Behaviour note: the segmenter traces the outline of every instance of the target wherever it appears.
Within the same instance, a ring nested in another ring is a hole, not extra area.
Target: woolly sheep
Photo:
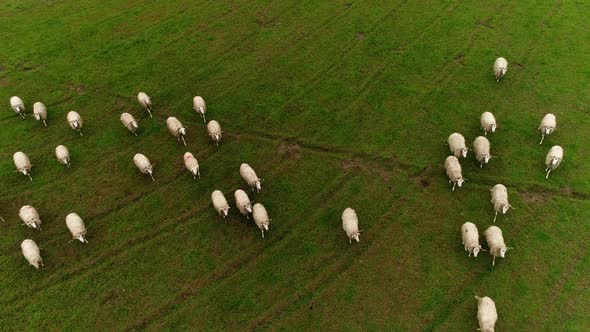
[[[255,203],[253,207],[253,218],[256,224],[261,231],[262,235],[262,238],[264,238],[264,232],[269,230],[269,226],[271,219],[269,219],[267,211],[263,205],[259,203]]]
[[[40,121],[42,121],[45,127],[47,127],[46,121],[47,117],[47,111],[46,107],[43,103],[39,102],[35,102],[33,106],[33,113],[35,120]]]
[[[249,213],[250,215],[253,211],[251,202],[248,196],[244,190],[239,189],[235,191],[234,197],[236,202],[236,206],[242,215],[249,219]]]
[[[486,136],[488,132],[496,133],[495,132],[497,125],[496,120],[494,116],[491,112],[484,112],[481,116],[480,121],[481,127],[484,131],[484,136],[485,134]]]
[[[66,216],[65,222],[66,220],[66,225],[68,229],[71,233],[74,241],[76,239],[83,243],[88,243],[85,237],[87,230],[83,221],[79,215],[75,213],[71,213]]]
[[[65,165],[69,168],[71,167],[70,159],[70,155],[69,151],[66,146],[62,145],[60,145],[56,147],[55,151],[56,157],[60,163],[64,164]]]
[[[153,176],[153,166],[145,155],[138,153],[134,155],[133,160],[135,164],[143,174],[148,174],[154,182],[155,180]]]
[[[496,184],[491,190],[490,188],[491,194],[491,203],[493,204],[495,212],[495,216],[493,222],[495,222],[499,211],[505,215],[508,209],[512,207],[509,203],[508,198],[507,189],[504,185],[500,184]]]
[[[460,188],[466,179],[463,178],[462,173],[461,166],[456,156],[448,156],[445,162],[445,168],[447,175],[449,178],[449,183],[453,183],[452,191],[454,191],[456,184]]]
[[[494,332],[498,316],[495,304],[493,300],[487,296],[482,298],[475,295],[478,305],[477,318],[479,323],[479,327],[480,332]]]
[[[194,110],[202,116],[204,123],[206,123],[205,116],[206,110],[206,106],[205,102],[203,98],[199,96],[195,96],[193,99],[193,106]]]
[[[151,111],[152,109],[152,103],[150,97],[144,92],[139,92],[137,96],[137,98],[139,102],[148,112],[151,119],[152,115]]]
[[[212,202],[214,207],[218,214],[224,218],[224,221],[227,216],[228,216],[230,208],[224,195],[221,191],[217,190],[215,190],[211,195]]]
[[[261,189],[261,182],[262,180],[258,177],[256,173],[252,168],[252,167],[245,163],[242,163],[240,167],[240,174],[241,176],[251,188],[252,190],[256,189],[258,193]]]
[[[193,180],[194,178],[195,180],[197,175],[200,179],[200,173],[199,164],[197,160],[192,153],[188,152],[186,152],[183,157],[184,162],[185,166],[189,172],[193,175]]]
[[[133,116],[129,113],[122,113],[120,117],[120,120],[127,129],[136,136],[137,136],[137,132],[138,128],[139,128],[138,123]]]
[[[476,258],[480,250],[483,250],[481,245],[479,243],[479,236],[478,231],[476,225],[470,222],[467,222],[462,225],[461,229],[462,239],[462,244],[464,245],[464,249],[468,252],[468,258],[472,254]]]
[[[39,214],[35,208],[33,206],[29,205],[23,205],[19,211],[19,216],[20,218],[27,227],[39,230],[41,230],[41,222]]]
[[[553,133],[553,132],[556,128],[556,116],[553,114],[549,113],[544,116],[538,129],[541,133],[542,138],[539,144],[542,144],[545,137],[545,135],[549,135]]]
[[[487,164],[492,157],[490,153],[490,143],[489,141],[486,137],[480,136],[475,139],[474,144],[474,151],[476,155],[476,160],[480,163],[480,167],[483,167],[483,164]]]
[[[546,179],[547,179],[551,171],[555,170],[560,164],[563,160],[563,157],[564,153],[562,147],[558,146],[553,146],[549,151],[546,156],[546,167],[545,171],[547,172]]]
[[[356,212],[351,208],[346,208],[342,214],[342,223],[343,229],[346,233],[349,239],[349,243],[351,243],[353,238],[356,242],[360,242],[359,236],[361,231],[359,231],[358,226],[358,218]]]
[[[29,159],[25,153],[18,151],[20,152],[16,152],[13,156],[13,160],[16,167],[17,171],[29,177],[29,178],[32,182],[32,178],[30,174],[30,169],[31,171],[32,166]]]
[[[467,156],[467,152],[468,150],[465,144],[465,140],[463,136],[461,134],[457,133],[452,133],[448,138],[447,142],[449,146],[451,152],[454,156],[458,158],[463,157],[465,158]]]
[[[496,226],[490,226],[484,233],[485,238],[488,245],[490,254],[493,256],[493,267],[495,264],[495,258],[499,256],[499,257],[504,258],[506,253],[510,248],[507,247],[504,240],[501,229]]]
[[[185,138],[184,137],[186,134],[186,128],[184,128],[182,124],[177,118],[173,117],[169,117],[166,122],[169,132],[180,141],[181,138],[183,143],[186,146]]]
[[[37,269],[44,266],[40,253],[40,249],[34,241],[30,239],[26,239],[21,243],[21,247],[23,255],[28,262]]]
[[[502,57],[500,57],[495,60],[494,67],[494,73],[497,81],[498,83],[499,79],[504,77],[507,71],[508,64],[506,59]]]
[[[82,135],[83,135],[82,131],[83,123],[81,116],[76,112],[74,111],[70,111],[67,115],[67,119],[68,123],[72,129],[77,131]]]
[[[222,138],[222,131],[220,125],[217,121],[213,120],[207,124],[207,129],[210,136],[216,143],[218,145]]]
[[[22,99],[17,96],[14,96],[10,98],[11,109],[12,108],[16,114],[21,115],[21,117],[25,118],[25,114],[24,116],[25,111],[25,107],[23,102]]]

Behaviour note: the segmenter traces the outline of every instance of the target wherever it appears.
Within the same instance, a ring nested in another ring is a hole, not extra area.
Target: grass
[[[7,221],[0,226],[0,330],[30,329],[173,330],[193,329],[344,330],[471,330],[477,328],[475,294],[492,296],[499,310],[498,330],[589,330],[590,260],[586,246],[590,232],[589,136],[590,48],[583,25],[590,12],[587,3],[522,1],[512,3],[439,1],[233,1],[20,1],[0,3],[0,31],[5,42],[0,50],[0,98],[6,105],[0,117],[0,213]],[[480,134],[479,115],[487,110],[496,114],[499,131],[490,137],[495,158],[482,170],[471,156],[462,162],[466,185],[452,193],[441,168],[449,151],[445,145],[448,134],[461,131],[470,143]],[[262,192],[251,196],[266,206],[273,221],[264,240],[252,222],[244,222],[233,207],[228,223],[221,222],[210,205],[210,192],[220,188],[233,203],[233,190],[244,186],[237,169],[246,161],[265,179]],[[461,247],[459,228],[466,221],[474,222],[482,234],[494,218],[488,190],[496,183],[506,184],[514,210],[496,221],[512,250],[492,268],[489,254],[470,260]],[[218,149],[208,138],[204,124],[190,106],[193,95],[203,95],[208,105],[208,119],[218,119],[226,133]],[[49,110],[48,129],[31,119],[21,120],[7,106],[11,95],[22,97],[29,111],[35,101],[43,101]],[[356,209],[363,232],[360,243],[349,244],[341,228],[340,214],[347,205]],[[64,217],[75,210],[89,227],[88,244],[70,243]],[[39,243],[47,267],[37,272],[24,261],[18,244],[27,237]],[[26,203],[37,207],[44,222],[40,233],[18,225],[18,209]],[[565,161],[549,180],[544,180],[544,155],[556,143],[565,149]],[[189,129],[186,149],[166,132],[165,118],[176,115]],[[539,147],[536,129],[544,113],[557,114],[558,130]],[[23,150],[33,162],[33,182],[13,172],[12,153]],[[155,183],[138,172],[131,159],[139,151],[155,162]],[[181,162],[184,151],[193,151],[201,165],[202,178],[194,182]],[[86,121],[83,138],[66,126],[65,114],[76,109]],[[119,122],[120,113],[127,111],[140,120],[140,137],[133,137]],[[509,59],[508,75],[499,84],[493,79],[492,64],[498,55]],[[54,147],[64,143],[73,155],[71,170],[55,161]],[[140,108],[134,96],[145,90],[155,103],[153,120]]]

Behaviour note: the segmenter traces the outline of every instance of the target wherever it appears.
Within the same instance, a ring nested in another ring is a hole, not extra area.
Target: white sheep
[[[75,213],[71,213],[66,216],[66,225],[68,229],[71,233],[73,237],[73,240],[77,239],[83,243],[88,243],[85,237],[87,233],[87,230],[83,221],[79,215]]]
[[[505,215],[508,209],[512,207],[509,203],[507,189],[504,185],[500,184],[496,184],[491,190],[490,188],[491,194],[491,203],[493,204],[495,212],[495,216],[493,222],[495,222],[499,211]]]
[[[466,158],[468,150],[466,146],[464,137],[460,134],[458,133],[454,133],[450,135],[449,136],[447,142],[449,146],[451,152],[454,156],[458,158],[462,157]]]
[[[70,155],[69,151],[67,147],[63,145],[60,145],[56,147],[55,152],[56,157],[60,163],[64,164],[65,165],[69,168],[71,167],[70,159]]]
[[[489,141],[486,137],[480,136],[475,139],[474,144],[474,151],[476,155],[476,160],[480,163],[480,167],[483,167],[483,164],[487,164],[492,157],[490,153],[490,143]]]
[[[248,219],[249,219],[249,215],[253,212],[252,205],[252,204],[248,196],[244,190],[239,189],[235,191],[234,196],[236,202],[236,206],[242,215],[243,215]]]
[[[137,96],[137,98],[139,102],[148,112],[150,116],[151,118],[152,116],[152,112],[151,114],[152,108],[152,103],[150,97],[144,92],[139,92]]]
[[[25,153],[18,151],[20,152],[16,152],[13,156],[13,160],[16,167],[17,171],[29,177],[29,178],[32,182],[32,178],[30,174],[30,169],[31,171],[32,166],[29,159]]]
[[[188,152],[186,152],[183,157],[184,162],[185,166],[189,172],[193,175],[193,180],[194,178],[195,180],[197,175],[200,179],[200,173],[199,164],[197,160],[192,153]]]
[[[46,121],[47,117],[47,111],[46,107],[43,103],[39,102],[35,102],[33,106],[33,113],[35,120],[40,121],[42,121],[45,127],[47,127]]]
[[[222,131],[220,125],[217,121],[213,120],[211,120],[207,125],[207,129],[210,136],[216,143],[218,145],[222,138]]]
[[[25,107],[23,102],[22,99],[17,96],[14,96],[10,98],[10,101],[11,107],[14,111],[16,113],[22,117],[25,118],[25,114],[24,116],[25,111]]]
[[[485,251],[479,243],[479,234],[476,225],[470,222],[467,222],[462,225],[461,229],[462,239],[462,244],[464,245],[464,249],[468,252],[468,257],[470,257],[472,253],[476,258],[480,250]]]
[[[258,193],[261,189],[261,184],[262,180],[258,177],[256,173],[253,169],[252,167],[245,163],[242,163],[240,167],[240,173],[241,177],[245,180],[252,190],[256,189]]]
[[[44,266],[40,253],[40,249],[34,241],[30,239],[26,239],[21,243],[21,247],[23,255],[29,263],[29,264],[33,266],[37,269]]]
[[[490,226],[484,233],[485,238],[488,245],[490,254],[493,256],[493,267],[495,264],[495,258],[498,257],[504,258],[507,251],[513,248],[508,248],[505,243],[504,240],[501,229],[496,226]]]
[[[76,112],[74,111],[70,111],[67,115],[67,121],[69,125],[72,129],[77,131],[82,135],[83,135],[82,131],[83,123],[81,116]]]
[[[494,74],[497,81],[498,82],[500,78],[504,77],[507,71],[508,64],[506,59],[502,57],[500,57],[495,60],[494,67]]]
[[[35,208],[33,206],[29,205],[23,205],[19,211],[19,216],[20,218],[26,226],[34,229],[41,230],[41,222],[39,214]]]
[[[228,216],[230,208],[224,195],[221,191],[217,190],[215,190],[211,195],[212,202],[214,207],[218,214],[224,218],[224,221],[227,216]]]
[[[544,116],[538,129],[541,133],[542,137],[540,143],[538,144],[542,144],[545,137],[545,135],[549,135],[553,133],[556,128],[556,116],[553,114],[549,113]]]
[[[356,242],[360,242],[359,236],[361,232],[358,227],[358,218],[356,212],[351,208],[346,208],[342,214],[342,227],[349,239],[349,243],[351,243],[353,238]]]
[[[186,147],[185,137],[186,133],[186,128],[184,128],[182,124],[177,118],[173,117],[169,117],[166,122],[169,132],[180,141],[181,138],[183,143]]]
[[[555,170],[560,164],[563,160],[564,151],[563,151],[562,147],[558,146],[553,146],[549,151],[546,156],[546,167],[545,171],[547,172],[546,176],[546,180],[547,179],[551,171]]]
[[[494,301],[490,298],[486,296],[482,298],[475,295],[478,305],[477,317],[479,324],[479,332],[495,332],[495,326],[498,317],[496,307]]]
[[[206,123],[205,116],[206,110],[206,106],[205,102],[203,98],[199,96],[195,96],[193,99],[193,106],[194,110],[202,116],[204,123]]]
[[[457,157],[453,156],[448,156],[445,162],[445,167],[446,173],[449,178],[449,183],[453,183],[452,191],[454,191],[456,184],[461,189],[463,182],[467,180],[463,178],[461,166]]]
[[[133,160],[135,164],[143,174],[148,174],[151,178],[154,182],[155,180],[153,176],[153,169],[154,165],[151,164],[149,160],[145,155],[138,153],[134,155]]]
[[[136,136],[137,136],[137,132],[138,128],[139,128],[138,123],[133,116],[129,113],[122,113],[120,117],[120,120],[127,129]]]
[[[481,115],[480,122],[481,127],[484,131],[484,135],[485,135],[489,132],[495,133],[497,126],[496,120],[494,116],[491,112],[485,112]]]
[[[261,231],[262,235],[262,238],[264,238],[264,232],[269,230],[269,225],[272,220],[273,219],[269,219],[267,211],[263,205],[259,203],[255,203],[253,207],[253,213],[252,211],[253,218],[256,224]]]

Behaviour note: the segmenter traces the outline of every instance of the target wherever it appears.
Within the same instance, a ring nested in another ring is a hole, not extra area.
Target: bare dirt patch
[[[545,203],[551,200],[551,196],[549,193],[535,192],[530,192],[526,191],[521,194],[523,200],[527,203]]]
[[[431,184],[432,171],[433,169],[432,164],[429,164],[426,166],[419,172],[412,176],[412,178],[416,184],[417,185],[421,186],[422,188],[426,188],[430,186]]]
[[[476,22],[477,25],[485,27],[489,29],[494,30],[494,29],[490,22],[492,18],[490,17],[486,17]]]
[[[464,65],[464,63],[465,55],[462,53],[460,53],[456,55],[455,60],[458,63],[462,65]]]
[[[281,141],[278,147],[278,153],[282,156],[287,157],[290,159],[299,159],[301,156],[301,146],[299,145],[295,142],[287,140],[282,140],[284,141]]]
[[[363,40],[367,37],[366,36],[364,32],[359,32],[356,34],[356,38],[359,40]]]
[[[352,3],[345,3],[344,5],[346,9],[349,9],[352,5]]]
[[[384,181],[388,181],[391,177],[391,172],[378,165],[374,165],[367,163],[363,162],[363,160],[355,158],[350,158],[342,160],[341,165],[342,170],[346,173],[353,172],[363,172],[375,175],[382,177]]]

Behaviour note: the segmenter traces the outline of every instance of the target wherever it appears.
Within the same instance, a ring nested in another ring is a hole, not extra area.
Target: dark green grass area
[[[0,228],[0,329],[203,330],[433,330],[460,331],[477,329],[475,295],[493,297],[499,312],[498,331],[589,330],[590,299],[589,212],[590,48],[586,26],[590,5],[580,1],[463,2],[459,1],[22,1],[0,3],[0,136],[0,214],[6,221]],[[488,189],[498,182],[507,186],[513,209],[496,220],[512,250],[492,268],[489,253],[468,259],[461,244],[460,225],[474,221],[482,235],[494,217]],[[471,154],[462,163],[466,184],[452,193],[443,169],[448,134],[462,132],[470,146],[480,134],[479,117],[485,110],[495,113],[499,130],[489,137],[495,158],[481,170]],[[216,214],[209,201],[212,190],[222,190],[232,206],[235,189],[247,189],[239,174],[239,165],[248,162],[264,180],[262,192],[249,196],[267,207],[272,221],[264,240],[252,222],[243,220],[234,206],[226,224]],[[225,136],[219,148],[212,143],[199,116],[192,109],[192,96],[202,95],[208,103],[207,118],[220,121]],[[360,243],[349,244],[341,226],[341,212],[349,206],[356,210],[363,230]],[[46,269],[36,271],[21,257],[20,242],[31,237],[41,246]],[[88,245],[72,242],[64,221],[69,212],[78,212],[88,226]],[[19,226],[18,209],[28,203],[42,214],[42,232]],[[553,144],[565,149],[564,163],[545,181],[543,172],[545,155]],[[13,152],[25,151],[33,164],[33,182],[14,172]],[[556,113],[559,129],[539,146],[538,126],[545,113]],[[164,127],[167,116],[177,116],[189,130],[185,148]],[[131,158],[140,151],[154,163],[156,183],[138,172]],[[202,178],[194,181],[183,166],[182,154],[191,150],[200,162]],[[119,122],[121,112],[130,112],[140,121],[139,137],[132,136]],[[501,55],[510,62],[507,76],[497,84],[493,76],[492,63]],[[9,109],[9,98],[15,94],[24,99],[29,115],[24,121]],[[84,118],[84,137],[68,128],[65,117],[73,109]],[[30,116],[35,101],[43,101],[49,112],[47,129]],[[61,143],[70,149],[73,167],[69,170],[55,160],[54,148]],[[140,108],[135,97],[140,90],[152,96],[154,119]]]

